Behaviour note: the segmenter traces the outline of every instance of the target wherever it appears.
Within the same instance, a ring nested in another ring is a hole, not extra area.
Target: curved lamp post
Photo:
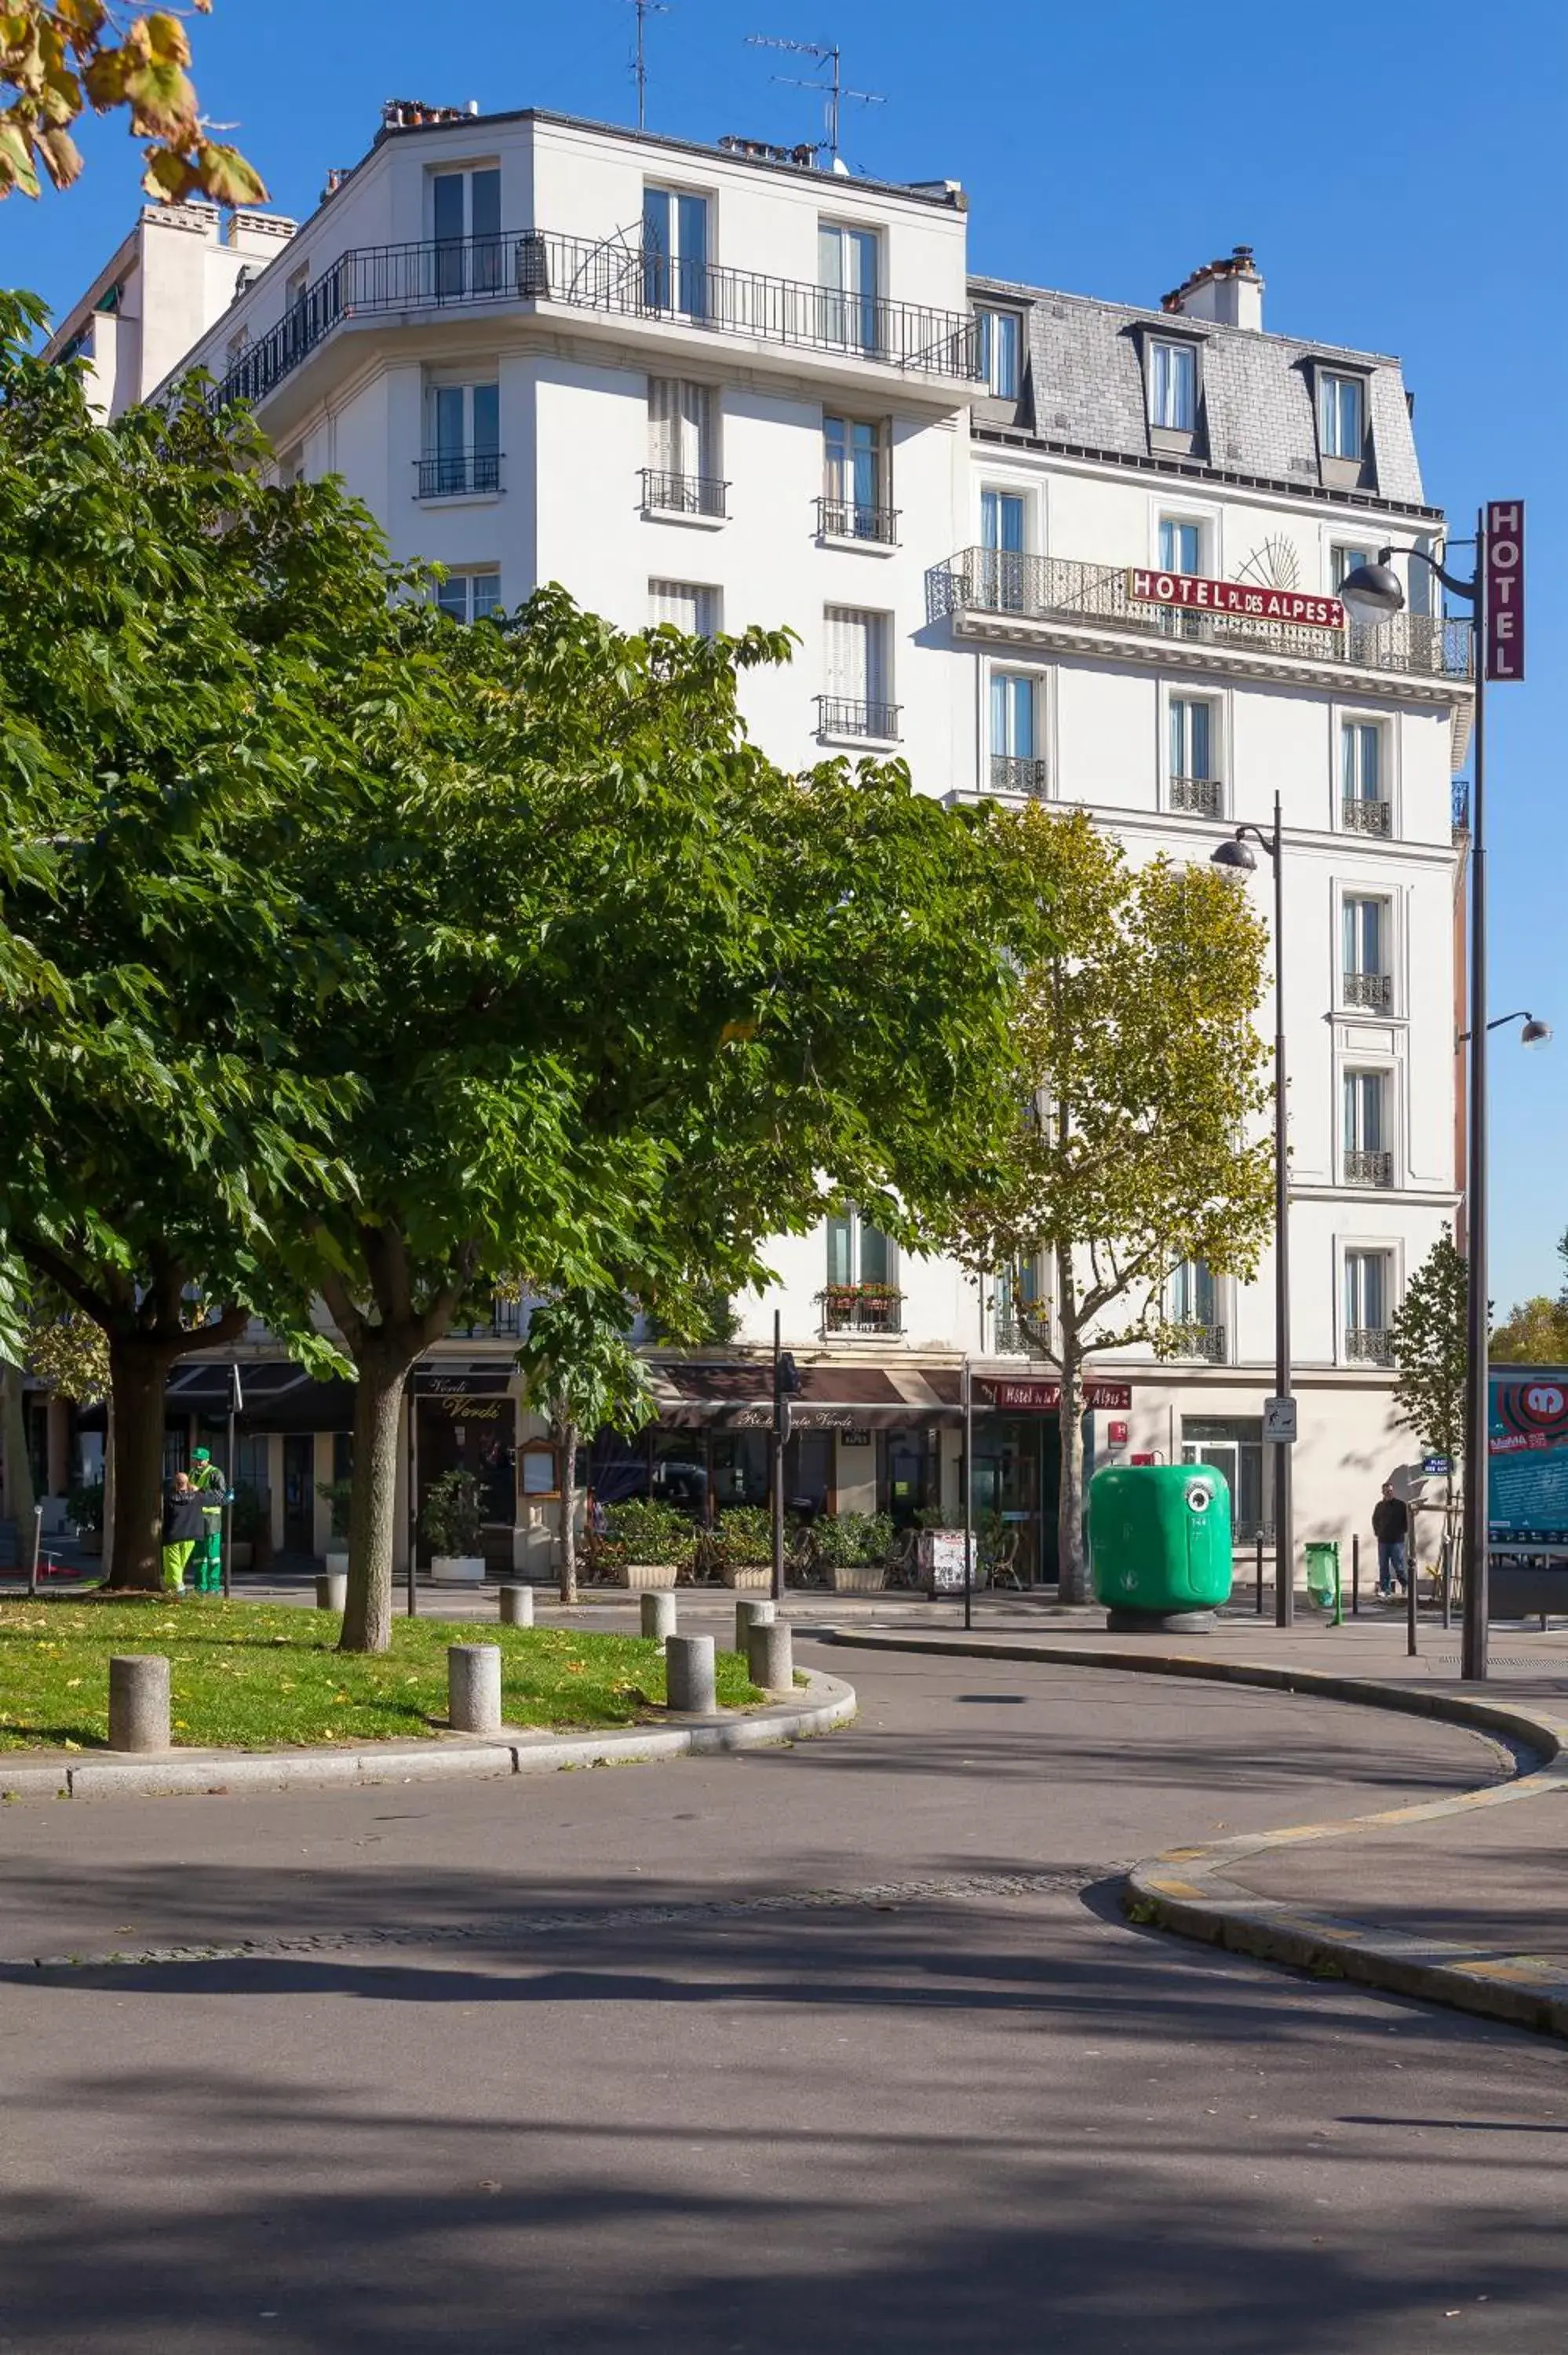
[[[1275,1042],[1276,1311],[1276,1391],[1281,1400],[1290,1397],[1291,1362],[1288,1236],[1288,1175],[1283,943],[1284,907],[1282,806],[1277,791],[1271,833],[1252,825],[1240,826],[1212,852],[1212,864],[1238,878],[1255,871],[1256,860],[1247,837],[1255,842],[1273,863],[1275,893],[1274,946],[1277,1023]],[[1274,1449],[1275,1614],[1277,1626],[1290,1626],[1294,1614],[1294,1546],[1290,1444],[1277,1443]]]

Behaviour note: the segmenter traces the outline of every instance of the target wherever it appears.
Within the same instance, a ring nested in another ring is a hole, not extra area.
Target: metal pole
[[[1351,1541],[1352,1562],[1351,1589],[1351,1616],[1360,1615],[1360,1533],[1354,1533]]]
[[[1487,931],[1484,701],[1486,656],[1485,613],[1488,542],[1485,509],[1478,517],[1472,623],[1475,680],[1474,751],[1470,843],[1471,878],[1468,1122],[1467,1187],[1467,1293],[1461,1673],[1465,1680],[1486,1680],[1489,1668],[1488,1451],[1489,1410],[1489,1359],[1487,1024]]]
[[[784,1504],[784,1406],[780,1385],[781,1311],[775,1309],[773,1337],[773,1426],[771,1437],[771,1486],[772,1595],[777,1604],[785,1598]]]
[[[408,1548],[406,1600],[407,1615],[417,1615],[418,1485],[417,1394],[411,1379],[406,1396],[408,1423]]]
[[[961,1374],[964,1518],[964,1624],[966,1631],[972,1627],[973,1564],[973,1446],[972,1388],[970,1360],[966,1355]]]
[[[238,1378],[237,1366],[231,1366],[227,1431],[224,1501],[222,1518],[221,1575],[223,1595],[227,1601],[232,1598],[232,1541],[236,1442],[236,1388]]]
[[[1414,1515],[1411,1517],[1411,1540],[1407,1542],[1406,1560],[1406,1604],[1407,1655],[1412,1657],[1417,1657],[1417,1588],[1418,1582],[1414,1541]]]
[[[1283,830],[1281,799],[1277,790],[1274,807],[1275,951],[1277,1025],[1275,1056],[1276,1102],[1276,1391],[1282,1399],[1290,1396],[1291,1369],[1288,1228],[1288,1146],[1285,1001]],[[1275,1468],[1275,1550],[1276,1624],[1282,1628],[1292,1625],[1294,1615],[1294,1550],[1290,1445],[1277,1444]]]
[[[1263,1590],[1263,1563],[1264,1543],[1261,1525],[1255,1540],[1255,1614],[1261,1617],[1264,1613]]]
[[[38,1573],[43,1511],[42,1505],[36,1503],[33,1509],[34,1523],[27,1589],[29,1598],[36,1598],[38,1592]]]

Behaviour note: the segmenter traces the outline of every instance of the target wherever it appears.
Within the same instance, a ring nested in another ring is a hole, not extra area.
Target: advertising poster
[[[1510,1377],[1504,1372],[1492,1375],[1489,1439],[1489,1511],[1490,1544],[1502,1548],[1568,1548],[1568,1372]]]

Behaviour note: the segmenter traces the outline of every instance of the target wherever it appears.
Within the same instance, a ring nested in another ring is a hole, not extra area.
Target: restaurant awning
[[[861,1367],[807,1367],[800,1369],[801,1388],[792,1400],[792,1423],[795,1430],[825,1431],[900,1427],[931,1416],[954,1417],[959,1411],[960,1377],[957,1369],[915,1369]],[[660,1423],[667,1428],[768,1429],[772,1421],[771,1366],[766,1360],[739,1363],[659,1365],[651,1369]]]

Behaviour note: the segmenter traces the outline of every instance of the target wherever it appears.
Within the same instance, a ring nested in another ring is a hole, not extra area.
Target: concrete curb
[[[1520,1705],[1302,1668],[1168,1654],[1112,1652],[1097,1646],[874,1634],[858,1630],[833,1632],[831,1640],[847,1646],[1047,1662],[1283,1690],[1447,1721],[1518,1744],[1541,1762],[1506,1783],[1430,1802],[1172,1849],[1136,1866],[1128,1877],[1123,1902],[1128,1918],[1248,1956],[1417,1998],[1539,2032],[1568,2038],[1568,1978],[1560,1961],[1407,1935],[1383,1924],[1261,1897],[1230,1878],[1245,1861],[1272,1849],[1447,1817],[1561,1793],[1568,1786],[1568,1722]]]
[[[578,1768],[659,1762],[684,1756],[736,1753],[816,1736],[853,1722],[859,1706],[853,1686],[813,1670],[800,1699],[748,1712],[673,1721],[609,1734],[528,1732],[396,1748],[389,1744],[356,1751],[299,1750],[264,1753],[211,1751],[143,1759],[94,1757],[67,1767],[10,1765],[0,1756],[0,1796],[8,1798],[227,1795],[234,1791],[539,1774]]]

